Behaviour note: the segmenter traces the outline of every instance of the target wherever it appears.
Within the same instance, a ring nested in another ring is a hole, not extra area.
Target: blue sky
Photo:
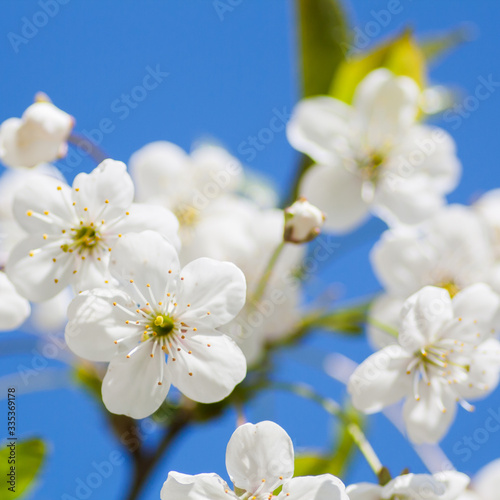
[[[287,143],[284,132],[277,132],[270,142],[251,155],[247,139],[267,127],[275,115],[285,120],[299,96],[293,2],[260,0],[225,1],[235,6],[220,18],[211,0],[163,0],[82,2],[76,0],[4,1],[0,21],[0,120],[20,115],[40,89],[48,94],[57,105],[77,118],[77,129],[93,136],[111,157],[126,161],[135,150],[151,141],[165,139],[189,149],[194,142],[207,138],[214,138],[254,169],[268,175],[282,194],[288,188],[298,156]],[[420,0],[399,0],[397,12],[388,18],[379,12],[388,8],[388,0],[350,0],[347,6],[352,26],[366,34],[375,19],[384,19],[384,25],[372,40],[376,41],[409,25],[422,37],[445,31],[464,23],[474,26],[475,39],[442,59],[432,68],[430,81],[460,89],[464,98],[473,95],[481,78],[500,82],[498,23],[500,19],[500,5],[495,1],[471,2]],[[75,496],[78,479],[85,480],[99,462],[108,461],[111,453],[120,450],[96,404],[80,390],[64,388],[19,398],[18,425],[22,435],[41,435],[50,442],[50,454],[33,499],[61,499],[63,494]],[[454,136],[465,169],[460,186],[448,199],[466,204],[482,192],[500,185],[498,150],[500,89],[493,86],[491,96],[465,117],[439,122]],[[170,469],[191,473],[214,471],[225,475],[224,448],[234,428],[234,413],[218,421],[192,430],[181,439],[149,483],[144,498],[157,499],[162,482]],[[333,283],[340,284],[345,298],[363,297],[379,289],[366,256],[383,225],[374,221],[339,243],[339,249],[320,276],[307,289],[312,296]],[[340,351],[360,362],[370,351],[365,341],[318,333],[303,346],[278,357],[275,365],[282,380],[305,380],[323,394],[343,400],[344,390],[318,369],[319,353]],[[324,447],[332,435],[332,420],[313,404],[283,394],[266,394],[248,408],[249,420],[273,419],[286,428],[297,447]],[[500,391],[478,405],[475,414],[460,413],[457,421],[442,446],[458,468],[472,473],[497,455],[500,433],[490,433],[465,462],[462,441],[484,426],[489,412],[500,413]],[[406,465],[415,471],[424,471],[423,465],[382,416],[371,417],[368,434],[381,458],[396,473]],[[88,498],[122,499],[129,475],[129,464],[125,460]],[[36,352],[2,358],[0,374],[5,375],[36,362]],[[93,169],[94,163],[76,154],[66,163],[69,180],[79,171]],[[372,480],[372,474],[359,455],[346,481]],[[148,74],[156,75],[156,87],[145,92],[140,90]],[[21,334],[6,334],[3,340],[29,338]],[[44,374],[61,367],[55,362],[50,362]],[[153,432],[147,436],[152,443],[157,435]],[[51,14],[43,16],[43,4]]]

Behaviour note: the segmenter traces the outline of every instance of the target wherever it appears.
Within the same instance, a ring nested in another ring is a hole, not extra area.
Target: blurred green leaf
[[[464,25],[465,26],[460,26],[448,32],[428,39],[419,43],[423,54],[428,62],[432,61],[441,56],[445,53],[455,48],[459,45],[472,39],[472,32],[470,26]]]
[[[341,63],[330,86],[330,95],[347,103],[351,103],[357,86],[370,72],[378,68],[387,68],[397,75],[412,77],[422,89],[426,85],[426,64],[424,55],[410,30],[405,30],[402,34],[387,42],[383,43],[361,55],[355,55]]]
[[[295,463],[294,476],[298,476],[319,475],[329,473],[331,473],[330,468],[330,458],[320,455],[309,454],[307,455],[298,455],[295,459]]]
[[[8,462],[12,458],[11,449],[6,445],[0,449],[0,473],[3,481],[7,480],[7,485],[2,485],[3,491],[12,485],[8,482],[11,467],[15,467],[15,491],[9,490],[4,498],[15,499],[20,498],[32,484],[36,477],[43,463],[46,453],[46,447],[44,443],[41,439],[34,438],[22,441],[15,441],[15,465]]]
[[[303,83],[303,96],[309,96],[327,93],[334,74],[339,65],[345,58],[345,51],[350,39],[344,10],[338,0],[297,0],[297,10],[301,51]]]

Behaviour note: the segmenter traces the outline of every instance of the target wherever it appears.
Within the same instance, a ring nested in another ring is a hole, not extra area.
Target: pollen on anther
[[[29,251],[29,256],[32,257],[34,256],[34,252],[32,250],[30,253]]]
[[[189,372],[189,376],[193,376],[193,373],[191,372]]]
[[[77,272],[77,270],[73,270],[73,274],[76,274]]]
[[[111,252],[112,250],[111,246],[109,249],[108,247],[108,251]]]
[[[184,280],[184,277],[179,278],[182,280]]]
[[[211,344],[207,344],[207,347],[211,347]]]
[[[134,283],[134,280],[132,279],[130,279],[130,283]]]
[[[177,348],[177,351],[181,351],[181,348]]]
[[[44,211],[44,215],[49,215],[49,212],[48,211]]]
[[[26,216],[32,216],[33,214],[34,213],[30,210],[28,210],[26,214],[28,215]]]
[[[146,288],[147,286],[149,289],[150,285],[151,284],[146,284]]]
[[[114,344],[118,344],[118,341],[116,340],[115,339]]]
[[[125,356],[128,358],[130,358],[130,355]]]
[[[171,274],[172,272],[172,270],[169,270],[168,273]]]
[[[118,234],[118,238],[119,236],[121,239],[122,235],[123,234]]]
[[[163,382],[158,382],[158,386],[159,384],[161,387],[162,383]]]
[[[188,354],[192,354],[192,351],[188,351]]]
[[[113,302],[113,306],[116,306],[118,304],[115,302]]]
[[[159,304],[160,306],[164,304],[162,302],[158,302],[158,306]]]
[[[85,211],[88,211],[88,208],[86,207],[85,206],[83,210]]]
[[[108,198],[107,200],[106,198],[105,203],[108,204],[109,202]]]
[[[174,306],[177,306],[177,303],[174,303]]]
[[[191,305],[192,304],[187,304],[187,307],[190,307]]]
[[[181,339],[185,339],[185,336],[183,335],[182,334]]]
[[[47,234],[43,234],[43,239],[46,240],[47,240],[48,236]]]
[[[75,191],[78,192],[79,192],[80,188],[75,188]]]
[[[57,190],[60,191],[62,190],[62,187],[61,186],[57,186]]]
[[[54,283],[56,283],[57,284],[59,280],[58,279],[54,279]]]
[[[193,331],[197,331],[197,328],[195,327],[194,326]]]
[[[125,215],[130,215],[130,212],[125,212]]]
[[[125,323],[128,324],[131,322],[128,320],[126,320]]]
[[[150,355],[151,358],[154,358],[154,354],[152,352]]]
[[[212,313],[208,312],[207,311],[207,315],[210,315]]]
[[[53,258],[52,261],[55,262],[56,262],[56,258]]]

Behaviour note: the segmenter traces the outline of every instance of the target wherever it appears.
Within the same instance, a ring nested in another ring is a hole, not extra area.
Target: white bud
[[[64,156],[67,150],[67,140],[74,126],[74,118],[58,108],[48,101],[42,99],[38,94],[36,102],[27,108],[23,114],[22,118],[8,118],[0,127],[0,160],[8,167],[26,167],[30,168],[42,163],[54,161]]]
[[[325,220],[325,215],[318,208],[311,204],[304,198],[300,198],[289,207],[285,209],[285,224],[284,241],[300,244],[310,241],[319,235]]]

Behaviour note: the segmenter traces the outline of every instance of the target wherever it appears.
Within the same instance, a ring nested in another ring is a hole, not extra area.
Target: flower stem
[[[399,334],[397,330],[388,325],[382,323],[375,319],[368,316],[367,320],[367,324],[368,323],[375,327],[392,336],[396,338],[398,338]]]
[[[258,283],[254,294],[251,299],[251,302],[255,304],[261,300],[273,271],[275,265],[284,247],[285,243],[283,240],[274,251]]]
[[[84,136],[73,132],[68,139],[69,143],[77,147],[87,154],[98,164],[109,157],[99,146]]]
[[[379,476],[383,468],[382,464],[379,459],[371,445],[368,441],[365,435],[359,426],[356,423],[352,422],[347,425],[347,430],[377,477]]]

